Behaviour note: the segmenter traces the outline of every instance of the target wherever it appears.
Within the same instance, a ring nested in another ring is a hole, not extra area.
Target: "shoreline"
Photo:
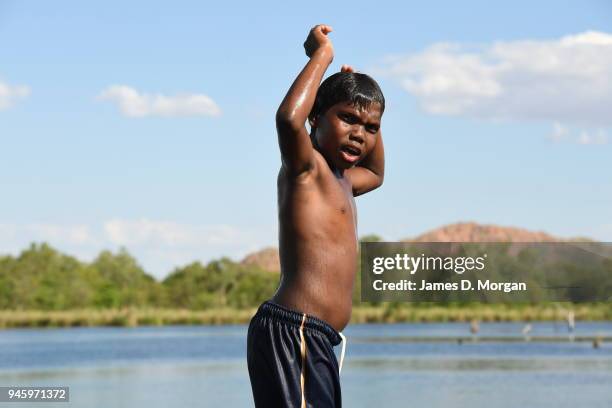
[[[445,322],[493,322],[566,321],[568,312],[572,309],[576,321],[612,321],[612,304],[575,305],[561,304],[551,304],[534,306],[514,305],[469,305],[465,306],[453,305],[446,306],[426,305],[386,304],[382,306],[354,306],[350,324],[371,323],[399,323],[420,322],[424,323]],[[149,308],[124,308],[122,309],[87,309],[56,311],[30,310],[0,310],[0,329],[56,327],[95,327],[100,326],[123,327],[176,325],[209,325],[246,324],[255,313],[257,308],[242,309],[214,308],[203,310]]]

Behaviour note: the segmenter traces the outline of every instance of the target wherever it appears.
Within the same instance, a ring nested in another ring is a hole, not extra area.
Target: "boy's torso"
[[[295,179],[289,178],[282,167],[279,173],[278,180],[279,242],[282,280],[280,286],[273,300],[282,305],[317,317],[327,322],[338,331],[342,330],[350,320],[354,278],[357,266],[357,230],[356,209],[350,182],[344,177],[335,175],[321,154],[315,150],[315,169]]]

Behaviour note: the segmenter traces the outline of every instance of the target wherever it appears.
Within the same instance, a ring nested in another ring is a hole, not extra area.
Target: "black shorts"
[[[333,348],[343,339],[339,333],[328,324],[318,318],[290,310],[273,302],[264,302],[250,322],[247,341],[247,355],[249,374],[256,408],[294,407],[299,408],[314,407],[318,408],[341,407],[341,395],[338,363]]]

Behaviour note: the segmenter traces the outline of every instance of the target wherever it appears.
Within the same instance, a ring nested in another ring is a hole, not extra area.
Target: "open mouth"
[[[360,157],[361,153],[361,149],[358,148],[354,146],[349,145],[345,145],[340,149],[343,157],[347,161],[352,163],[357,161]]]

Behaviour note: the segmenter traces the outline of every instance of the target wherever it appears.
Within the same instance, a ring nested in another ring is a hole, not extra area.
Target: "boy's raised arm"
[[[379,129],[377,136],[375,147],[363,160],[354,167],[346,170],[345,175],[350,179],[354,196],[358,196],[364,194],[381,186],[384,180],[384,169],[385,165],[384,154],[384,149],[382,135]]]
[[[294,177],[314,169],[314,155],[312,143],[305,127],[305,123],[313,106],[319,85],[326,70],[333,60],[333,46],[327,35],[333,30],[328,25],[317,25],[310,32],[304,44],[306,54],[310,59],[295,80],[278,109],[276,115],[276,124],[283,167]]]
[[[364,194],[381,186],[385,178],[385,149],[383,145],[382,136],[379,129],[376,135],[376,144],[370,153],[359,163],[355,166],[345,171],[346,176],[350,179],[353,187],[353,196],[357,197],[359,195]],[[343,72],[355,72],[352,66],[344,64],[340,70]]]
[[[384,154],[384,147],[380,128],[377,134],[376,144],[373,150],[359,163],[354,167],[346,170],[345,174],[351,182],[354,197],[361,195],[380,187],[383,183],[384,179],[384,169],[385,165]],[[344,63],[341,68],[341,72],[354,72],[354,68]]]

